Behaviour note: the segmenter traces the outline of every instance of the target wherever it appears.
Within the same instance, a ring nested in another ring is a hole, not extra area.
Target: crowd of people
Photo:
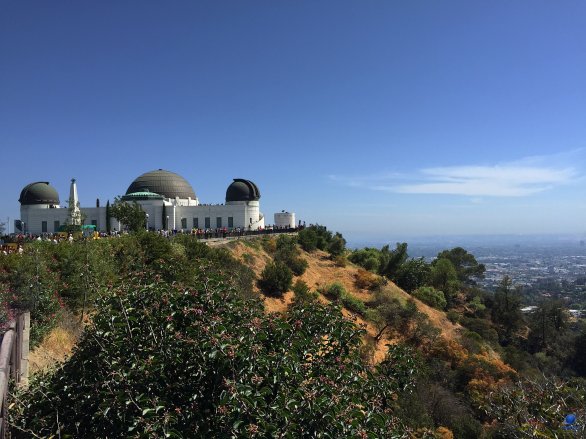
[[[71,242],[78,239],[88,239],[115,238],[128,233],[128,230],[118,231],[114,229],[110,232],[93,232],[89,234],[82,234],[81,232],[71,233],[60,232],[56,233],[30,234],[13,234],[6,236],[0,238],[0,254],[22,253],[25,242],[43,241],[50,242],[57,244],[62,241],[67,241]],[[249,230],[239,227],[231,229],[226,228],[181,230],[150,230],[150,232],[159,234],[166,237],[171,237],[178,234],[188,234],[195,235],[199,240],[218,239],[237,238],[245,236],[250,236],[297,232],[306,226],[301,224],[296,227],[289,227],[269,226],[255,230]]]

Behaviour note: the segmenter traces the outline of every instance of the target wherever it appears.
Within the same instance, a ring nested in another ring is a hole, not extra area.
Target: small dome
[[[122,201],[128,201],[149,200],[161,200],[165,197],[162,195],[148,191],[139,192],[129,193],[121,197]]]
[[[160,169],[145,173],[136,178],[127,189],[126,194],[127,195],[139,192],[149,192],[158,194],[168,198],[173,198],[188,199],[186,198],[196,199],[195,193],[191,185],[181,176],[172,172]]]
[[[47,182],[34,182],[24,187],[20,194],[19,201],[22,205],[46,204],[53,205],[59,205],[60,202],[58,192]]]
[[[260,192],[256,184],[249,180],[241,179],[233,179],[235,180],[231,183],[226,192],[226,202],[239,201],[258,201],[260,198]]]

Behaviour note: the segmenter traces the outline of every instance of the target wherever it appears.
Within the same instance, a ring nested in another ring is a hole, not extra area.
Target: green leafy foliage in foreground
[[[108,437],[392,437],[401,435],[406,429],[392,413],[397,393],[411,387],[415,369],[403,350],[393,349],[388,359],[377,369],[368,368],[360,358],[362,330],[341,316],[340,308],[313,303],[299,303],[285,316],[265,314],[258,299],[244,299],[227,279],[211,268],[200,268],[189,285],[181,287],[150,276],[136,276],[99,300],[92,326],[87,329],[71,359],[51,375],[41,376],[16,399],[14,424],[16,436]]]

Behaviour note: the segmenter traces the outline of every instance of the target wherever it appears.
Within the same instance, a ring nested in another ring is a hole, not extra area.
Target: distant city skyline
[[[33,181],[50,181],[66,204],[70,179],[76,177],[81,205],[91,206],[123,194],[135,177],[159,167],[180,174],[191,183],[202,203],[221,203],[232,178],[252,179],[259,185],[263,212],[268,218],[282,210],[294,211],[302,222],[324,224],[353,241],[398,240],[431,235],[562,234],[586,236],[585,164],[586,160],[586,38],[584,2],[499,1],[488,4],[450,0],[434,3],[372,1],[367,3],[340,1],[261,2],[177,2],[169,4],[142,1],[86,3],[4,2],[0,7],[0,147],[4,157],[0,181],[0,222],[19,217],[18,193]]]

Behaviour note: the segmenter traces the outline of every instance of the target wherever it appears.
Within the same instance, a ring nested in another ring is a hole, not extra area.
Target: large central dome
[[[162,195],[166,198],[173,198],[188,199],[186,198],[196,199],[195,193],[191,185],[182,177],[175,173],[160,169],[142,174],[136,178],[127,189],[126,194],[148,191]]]

